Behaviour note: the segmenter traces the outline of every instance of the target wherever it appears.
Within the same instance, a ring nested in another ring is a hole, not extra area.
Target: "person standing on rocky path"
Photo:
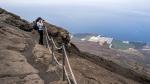
[[[40,36],[39,40],[39,44],[43,45],[43,34],[44,26],[43,22],[44,20],[40,17],[39,16],[36,20],[36,24],[38,28],[38,31]]]

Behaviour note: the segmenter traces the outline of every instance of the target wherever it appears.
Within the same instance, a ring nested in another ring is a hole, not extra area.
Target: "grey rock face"
[[[0,84],[44,84],[44,81],[40,78],[38,74],[39,72],[38,70],[34,68],[31,64],[29,64],[25,55],[30,55],[24,52],[28,51],[31,48],[30,45],[35,42],[33,41],[31,36],[30,33],[28,33],[19,29],[24,28],[23,25],[26,25],[26,28],[28,29],[29,28],[27,24],[28,24],[27,22],[20,19],[20,17],[5,11],[6,10],[0,9]]]

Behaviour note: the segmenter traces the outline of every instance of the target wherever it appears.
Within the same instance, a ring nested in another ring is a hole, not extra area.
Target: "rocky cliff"
[[[67,84],[67,81],[61,81],[62,79],[62,68],[57,65],[52,65],[51,62],[52,59],[51,54],[44,44],[44,46],[38,44],[38,34],[35,30],[33,33],[32,29],[33,29],[31,25],[28,21],[22,19],[18,16],[9,12],[5,11],[4,9],[0,9],[0,84]],[[71,45],[73,45],[68,48],[69,61],[71,62],[71,66],[77,80],[78,84],[139,84],[143,83],[144,84],[150,84],[147,82],[145,83],[144,80],[140,81],[133,80],[132,78],[124,76],[110,70],[111,66],[107,65],[106,64],[111,64],[107,61],[106,60],[104,65],[96,64],[100,61],[97,59],[93,59],[90,54],[85,54],[81,53],[77,47],[73,44],[71,42]],[[58,46],[60,46],[63,41],[67,46],[70,41],[69,35],[68,31],[64,29],[48,23],[45,24],[48,29],[49,36],[53,37]],[[55,51],[55,55],[59,60],[57,61],[62,61],[61,59],[62,55],[59,51]],[[72,79],[70,75],[70,72],[69,75],[70,79]],[[105,65],[107,67],[101,67]],[[108,67],[110,68],[105,68]]]
[[[17,16],[5,11],[6,10],[0,9],[1,13],[0,11],[0,84],[44,84],[44,81],[38,76],[39,71],[32,66],[28,61],[26,57],[27,55],[30,56],[31,56],[31,52],[29,52],[33,46],[34,42],[31,36],[30,36],[31,34],[22,30],[19,29],[23,27],[20,26],[26,25],[28,26],[24,28],[27,29],[29,28],[29,24],[24,21],[23,19],[23,21]],[[12,20],[14,21],[9,21]]]
[[[49,82],[51,82],[55,81],[54,84],[57,84],[57,80],[58,81],[61,79],[56,75],[55,71],[54,73],[50,72],[46,72],[47,69],[49,65],[49,63],[51,59],[51,53],[49,53],[47,48],[38,44],[37,43],[38,33],[36,32],[32,32],[33,29],[31,24],[25,20],[22,19],[18,16],[5,10],[0,8],[0,52],[0,84],[49,84]],[[54,31],[51,30],[53,27],[51,28],[47,29],[52,31],[51,32],[55,34],[58,34],[55,39],[60,38],[58,39],[63,39],[64,36],[61,34],[59,34],[65,30],[61,29],[60,31]],[[51,26],[53,25],[48,24]]]

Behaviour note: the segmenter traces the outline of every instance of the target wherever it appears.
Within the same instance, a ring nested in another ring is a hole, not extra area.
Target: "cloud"
[[[148,0],[0,0],[0,5],[5,6],[40,6],[38,5],[43,6],[55,6],[53,5],[58,6],[86,6],[95,7],[103,9],[112,9],[123,10],[124,8],[127,9],[145,8],[149,9],[150,8],[149,3],[150,5],[150,1]]]
[[[60,12],[63,8],[66,9],[64,8],[70,9],[74,11],[76,10],[77,12],[81,10],[83,10],[80,13],[87,10],[88,14],[90,10],[96,10],[91,13],[95,12],[95,13],[99,12],[109,14],[107,13],[112,14],[112,13],[115,14],[125,14],[129,13],[134,14],[145,16],[149,16],[150,15],[149,13],[150,5],[149,7],[150,1],[148,0],[0,0],[0,6],[4,7],[7,6],[13,7],[14,6],[18,6],[16,7],[23,6],[28,7],[35,6],[35,7],[39,6],[45,8],[57,8],[61,10],[59,10]],[[134,11],[137,10],[139,11]]]
[[[74,4],[78,3],[79,5],[79,3],[88,2],[92,0],[2,0],[4,1],[0,1],[1,3],[6,4],[11,4],[15,5],[16,3],[16,5],[23,4],[34,4],[32,5],[39,4],[43,5],[54,4],[73,4],[74,2]],[[95,1],[97,0],[93,0]]]
[[[27,4],[30,5],[28,4],[36,5],[34,4],[38,5],[36,4],[45,5],[49,5],[54,4],[52,5],[56,4],[54,5],[61,5],[59,4],[64,5],[68,4],[69,6],[69,4],[74,5],[72,4],[77,5],[87,5],[94,4],[101,5],[106,4],[104,5],[111,4],[116,4],[129,2],[131,0],[121,0],[123,1],[117,0],[1,0],[0,3],[3,4],[19,5]]]

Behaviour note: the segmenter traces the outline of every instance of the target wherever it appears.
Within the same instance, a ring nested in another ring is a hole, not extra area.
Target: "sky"
[[[0,7],[1,7],[20,16],[25,19],[26,19],[31,22],[39,16],[43,17],[45,19],[51,23],[65,28],[71,32],[72,33],[96,33],[111,37],[118,39],[125,40],[139,41],[150,42],[150,36],[149,38],[150,30],[150,5],[150,0],[0,0]]]

